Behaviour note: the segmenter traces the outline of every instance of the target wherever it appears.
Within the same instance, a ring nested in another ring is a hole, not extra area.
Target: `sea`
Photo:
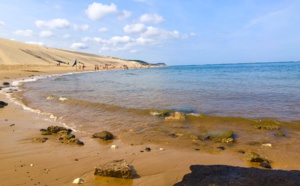
[[[97,131],[108,130],[115,134],[117,138],[132,143],[144,143],[148,142],[193,148],[203,142],[195,142],[195,135],[202,135],[211,130],[234,130],[236,134],[236,139],[249,143],[254,140],[267,141],[277,140],[273,132],[264,133],[255,129],[250,125],[256,122],[267,120],[287,126],[295,127],[289,136],[294,138],[299,148],[300,106],[300,62],[271,62],[265,63],[215,64],[170,66],[158,68],[148,68],[85,72],[31,78],[30,82],[22,83],[19,87],[21,91],[16,96],[22,104],[33,111],[44,114],[72,129],[90,135]],[[162,113],[178,111],[186,115],[186,120],[166,120]],[[291,148],[294,147],[291,140]]]

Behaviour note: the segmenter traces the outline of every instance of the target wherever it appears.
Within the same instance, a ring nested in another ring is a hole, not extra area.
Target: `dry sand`
[[[35,137],[42,137],[39,131],[42,128],[46,128],[51,125],[61,125],[47,117],[25,110],[19,105],[15,104],[3,94],[0,94],[0,101],[4,101],[8,103],[8,107],[0,108],[0,173],[1,185],[5,186],[18,185],[72,185],[74,179],[79,177],[85,180],[85,185],[91,186],[97,185],[171,185],[180,181],[185,174],[189,173],[189,166],[193,164],[210,165],[218,164],[240,166],[247,167],[247,163],[241,159],[241,155],[222,152],[215,154],[202,153],[201,151],[171,149],[167,147],[150,144],[136,145],[125,144],[120,140],[115,140],[111,143],[102,143],[82,133],[73,133],[86,144],[83,146],[74,146],[60,143],[55,136],[46,136],[50,139],[44,143],[35,143],[31,141]],[[137,65],[124,60],[71,52],[61,50],[26,44],[0,39],[0,83],[6,81],[11,82],[14,80],[31,76],[74,72],[75,69],[66,65],[57,66],[54,60],[74,61],[74,57],[79,61],[84,61],[88,71],[93,69],[95,64],[101,65],[108,63],[118,66],[127,65],[133,67]],[[137,174],[133,180],[127,180],[110,178],[98,177],[93,176],[94,167],[107,162],[124,158],[133,167]],[[109,147],[114,143],[120,147],[114,150]],[[151,152],[140,152],[147,147],[151,147]],[[162,151],[158,148],[166,148]]]

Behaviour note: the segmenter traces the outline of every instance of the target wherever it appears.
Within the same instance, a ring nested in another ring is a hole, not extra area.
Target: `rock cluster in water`
[[[64,127],[56,126],[50,126],[46,129],[42,129],[40,130],[42,135],[57,135],[59,136],[58,140],[62,143],[64,143],[72,145],[84,145],[84,143],[77,138],[76,137],[74,134],[71,134],[72,130]],[[39,138],[34,138],[33,141],[38,142],[42,140]]]

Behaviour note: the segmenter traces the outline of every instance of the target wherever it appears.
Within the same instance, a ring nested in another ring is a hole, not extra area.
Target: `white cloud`
[[[170,39],[179,38],[180,36],[179,32],[175,30],[176,31],[169,31],[162,29],[161,29],[154,27],[147,27],[147,31],[142,34],[141,36],[145,38],[156,38],[157,40],[161,40]]]
[[[99,3],[93,2],[95,3],[90,4],[86,10],[85,11],[85,12],[90,19],[95,20],[99,20],[106,16],[106,15],[113,14],[117,13],[117,7],[116,5],[112,3],[109,5],[107,5]]]
[[[140,22],[145,23],[151,23],[158,24],[164,21],[164,18],[161,16],[157,14],[143,14],[140,18]]]
[[[70,23],[69,21],[65,19],[60,19],[60,18],[58,19],[54,19],[47,21],[37,20],[35,23],[35,25],[39,28],[55,29],[59,29],[68,28],[70,27]]]
[[[89,27],[89,25],[88,24],[80,25],[75,25],[77,24],[73,25],[74,30],[77,31],[84,31],[88,29]]]
[[[0,28],[5,26],[5,23],[2,21],[0,21]]]
[[[111,38],[108,42],[109,43],[115,45],[127,43],[131,41],[133,41],[131,40],[133,39],[128,36],[115,36]]]
[[[54,35],[51,31],[41,31],[39,35],[41,36],[39,37],[50,37]]]
[[[73,43],[71,46],[71,48],[76,50],[79,49],[87,49],[88,47],[86,44],[82,43]]]
[[[108,28],[104,27],[101,28],[100,27],[98,31],[101,32],[108,32],[110,30]]]
[[[30,44],[38,45],[43,46],[44,46],[46,45],[42,42],[30,41],[25,43]]]
[[[129,34],[136,33],[140,33],[145,31],[146,30],[146,26],[144,24],[140,23],[136,24],[130,25],[127,25],[123,28],[124,32]]]
[[[18,30],[14,32],[14,34],[27,37],[30,37],[34,35],[34,32],[31,30]]]
[[[137,53],[137,50],[131,50],[128,52],[133,53]]]

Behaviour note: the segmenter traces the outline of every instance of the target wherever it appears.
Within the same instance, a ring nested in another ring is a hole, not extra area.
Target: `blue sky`
[[[161,0],[100,0],[96,1],[64,0],[0,0],[0,37],[35,44],[64,49],[129,59],[138,59],[153,63],[163,62],[169,65],[227,63],[286,61],[300,61],[300,0],[294,0]]]

